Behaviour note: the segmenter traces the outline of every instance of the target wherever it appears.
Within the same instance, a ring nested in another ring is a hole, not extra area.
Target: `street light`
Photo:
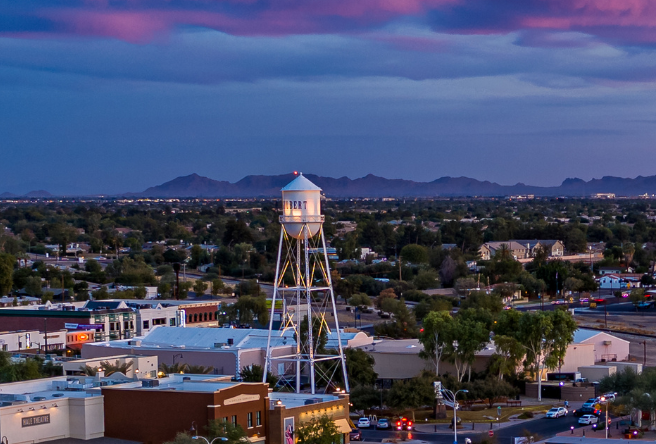
[[[197,436],[193,436],[192,439],[197,440],[201,439],[205,441],[208,444],[212,444],[216,441],[218,440],[220,441],[227,442],[228,440],[228,438],[224,437],[219,437],[215,438],[211,441],[210,441],[206,438],[202,436],[196,435]]]
[[[606,408],[605,417],[605,439],[608,439],[608,428],[609,430],[608,423],[608,399],[604,396],[603,395],[600,399],[600,402],[605,403]]]
[[[457,399],[457,394],[461,392],[464,393],[468,393],[468,390],[464,389],[459,390],[454,393],[449,390],[445,389],[443,389],[443,390],[452,394],[453,396],[453,417],[454,439],[454,444],[457,444],[457,425],[456,416],[457,402],[456,397]],[[454,341],[455,344],[458,341]]]

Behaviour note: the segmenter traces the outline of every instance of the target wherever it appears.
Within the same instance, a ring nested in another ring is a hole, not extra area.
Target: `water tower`
[[[289,382],[298,394],[301,390],[301,377],[309,378],[311,393],[316,394],[317,382],[327,390],[339,387],[349,391],[349,387],[333,288],[323,227],[324,217],[321,213],[321,189],[301,174],[282,189],[282,202],[281,229],[269,326],[264,377],[265,383],[267,371],[278,370],[282,383]],[[287,308],[281,323],[281,330],[292,332],[296,339],[296,348],[294,353],[281,356],[271,356],[271,341],[276,301],[282,301]],[[337,350],[322,350],[320,336],[335,332],[337,339]],[[340,381],[335,381],[335,376],[341,373]],[[288,377],[292,371],[294,376]]]

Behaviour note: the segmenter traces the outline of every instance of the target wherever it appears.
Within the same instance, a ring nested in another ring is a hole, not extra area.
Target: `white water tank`
[[[321,228],[324,218],[321,214],[321,189],[306,178],[300,173],[295,179],[282,189],[282,203],[283,215],[279,218],[289,236],[299,239],[305,237],[304,227],[307,227],[307,237],[310,238],[317,234]]]

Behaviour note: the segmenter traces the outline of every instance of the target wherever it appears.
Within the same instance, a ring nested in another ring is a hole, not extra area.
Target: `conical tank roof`
[[[321,191],[321,189],[300,173],[294,180],[281,189],[281,191]]]

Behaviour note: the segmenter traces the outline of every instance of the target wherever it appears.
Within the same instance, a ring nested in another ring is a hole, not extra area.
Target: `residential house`
[[[560,257],[564,255],[565,246],[563,242],[558,240],[512,240],[509,242],[515,242],[522,245],[526,246],[529,251],[530,257],[534,257],[537,252],[539,248],[547,248],[549,257]]]
[[[520,244],[514,241],[502,241],[498,242],[488,242],[482,245],[478,250],[482,260],[489,260],[500,250],[505,246],[509,251],[511,255],[514,259],[522,259],[530,257],[530,249],[525,245]]]

